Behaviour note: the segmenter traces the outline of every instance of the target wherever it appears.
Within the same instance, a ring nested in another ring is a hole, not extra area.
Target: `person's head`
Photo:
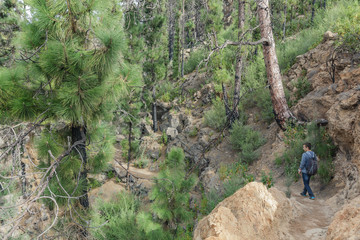
[[[307,142],[303,144],[303,149],[304,151],[308,151],[311,150],[311,143]]]

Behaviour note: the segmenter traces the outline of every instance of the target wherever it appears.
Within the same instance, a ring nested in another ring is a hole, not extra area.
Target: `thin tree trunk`
[[[257,0],[257,10],[259,19],[261,36],[263,38],[268,39],[268,43],[263,43],[263,52],[267,75],[269,86],[270,84],[270,91],[273,108],[274,113],[276,121],[282,130],[286,130],[286,121],[290,119],[295,119],[288,106],[286,100],[281,77],[280,69],[279,67],[275,49],[275,43],[271,26],[269,7],[268,0]]]
[[[169,10],[168,8],[169,14],[169,20],[168,35],[168,39],[169,57],[169,61],[171,61],[173,59],[174,47],[175,26],[174,6],[174,0],[170,0],[169,3]]]
[[[315,13],[315,6],[316,0],[313,0],[312,5],[312,12],[311,19],[311,23],[313,23],[313,21]]]
[[[181,22],[182,28],[182,37],[181,41],[182,49],[182,54],[181,71],[181,77],[184,77],[184,59],[185,43],[185,9],[184,11],[185,0],[183,0],[182,3],[182,18]]]
[[[82,141],[82,144],[77,147],[78,151],[75,150],[75,153],[80,155],[80,158],[83,164],[83,169],[80,173],[80,181],[84,182],[85,186],[83,192],[85,194],[84,196],[80,198],[80,203],[83,207],[87,208],[89,207],[89,203],[87,191],[88,186],[87,175],[87,158],[86,145],[85,147],[86,141],[86,127],[84,126],[72,126],[71,130],[72,132],[72,144],[73,144],[78,141]]]
[[[323,0],[323,8],[326,9],[326,0]]]
[[[284,10],[284,15],[285,17],[283,25],[283,40],[285,39],[286,35],[286,27],[287,13],[287,0],[285,1]]]
[[[231,116],[230,117],[231,112],[229,106],[227,93],[225,87],[223,83],[222,84],[223,98],[224,100],[225,110],[227,118],[228,120]]]
[[[153,97],[153,128],[154,132],[157,132],[158,127],[157,126],[157,112],[156,97],[156,87],[154,86],[152,95]]]
[[[233,0],[224,0],[223,3],[223,12],[224,16],[223,17],[224,26],[225,30],[228,26],[230,26],[232,22],[231,14],[232,16],[233,8]]]
[[[129,191],[130,189],[130,175],[129,171],[131,156],[131,142],[132,128],[132,124],[133,123],[129,122],[129,130],[128,143],[129,145],[128,154],[127,171],[127,186]]]
[[[233,101],[233,115],[230,117],[232,118],[230,122],[232,124],[234,120],[239,118],[238,106],[240,98],[241,83],[243,62],[243,57],[241,54],[241,45],[238,46],[237,52],[235,70],[234,92]],[[243,0],[239,0],[238,5],[238,27],[239,29],[238,40],[241,41],[240,37],[244,30],[245,18],[245,1]]]

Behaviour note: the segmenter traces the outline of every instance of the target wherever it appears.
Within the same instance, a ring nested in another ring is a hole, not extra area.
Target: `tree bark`
[[[323,8],[326,9],[326,0],[323,0]]]
[[[275,49],[275,43],[271,26],[270,13],[269,8],[269,4],[268,0],[257,0],[257,9],[260,26],[261,38],[267,38],[268,42],[263,44],[263,52],[267,75],[269,86],[270,84],[270,91],[273,108],[275,119],[278,124],[282,130],[286,130],[286,121],[288,120],[295,119],[288,106],[286,100],[282,82],[280,70]]]
[[[234,92],[233,101],[233,115],[232,119],[239,119],[238,105],[239,103],[240,96],[241,84],[243,61],[243,57],[241,54],[241,45],[239,45],[237,51],[235,70]],[[239,0],[238,5],[238,26],[239,30],[238,39],[239,43],[241,41],[240,37],[244,30],[245,20],[245,2],[247,2],[243,0]],[[229,121],[232,125],[233,121],[233,120]]]
[[[83,181],[85,185],[83,192],[85,194],[84,196],[80,198],[80,203],[83,207],[87,208],[89,207],[89,203],[87,191],[88,186],[87,177],[87,162],[86,141],[86,127],[84,126],[72,126],[71,130],[72,132],[72,144],[77,143],[75,142],[81,141],[82,143],[76,148],[79,150],[74,153],[79,154],[80,154],[80,158],[83,163],[83,169],[80,173],[80,181]]]
[[[185,0],[182,0],[182,17],[181,21],[182,33],[181,41],[182,49],[182,53],[181,70],[181,77],[184,77],[184,62],[185,40],[185,10],[184,4],[185,6]]]
[[[170,0],[168,4],[169,7],[168,8],[169,24],[168,29],[168,36],[169,60],[170,62],[173,58],[174,50],[174,46],[175,28],[175,22],[174,5],[174,0]]]
[[[223,12],[224,16],[223,17],[224,26],[225,30],[228,26],[230,26],[232,22],[231,14],[232,16],[233,8],[233,0],[224,0],[223,3]]]
[[[316,0],[313,0],[312,5],[312,12],[311,19],[311,23],[313,23],[313,21],[315,13],[315,6]]]
[[[225,110],[228,121],[229,120],[231,112],[229,106],[227,93],[225,87],[223,83],[222,84],[223,98],[224,100]]]
[[[285,1],[284,10],[284,15],[285,17],[283,25],[283,40],[285,39],[286,35],[286,26],[287,12],[287,0]]]
[[[128,190],[130,190],[130,174],[129,170],[131,157],[131,142],[132,128],[132,124],[133,123],[129,122],[129,130],[128,143],[129,145],[128,154],[127,171],[127,182]]]
[[[153,128],[154,132],[157,132],[158,127],[157,126],[157,112],[156,97],[156,89],[154,85],[152,96],[153,96]]]

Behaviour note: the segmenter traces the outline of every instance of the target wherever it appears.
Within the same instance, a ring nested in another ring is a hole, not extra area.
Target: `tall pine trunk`
[[[285,97],[280,70],[275,49],[275,43],[271,26],[269,6],[269,0],[257,0],[257,9],[260,26],[261,37],[268,40],[268,42],[263,44],[263,52],[267,75],[269,86],[270,84],[270,91],[273,108],[275,119],[278,124],[282,130],[286,130],[286,121],[290,119],[295,119],[289,108]]]
[[[87,191],[88,184],[87,179],[87,163],[86,142],[86,127],[84,126],[75,126],[73,125],[71,129],[72,135],[72,144],[73,144],[78,141],[82,141],[82,144],[78,145],[78,151],[74,150],[76,154],[79,154],[80,159],[83,163],[83,168],[81,172],[80,173],[80,181],[84,183],[85,185],[83,193],[85,194],[84,196],[80,198],[80,203],[83,207],[87,208],[89,207],[89,203]]]
[[[311,23],[313,23],[313,21],[315,14],[315,6],[316,0],[313,0],[312,5],[312,12],[311,19]]]
[[[152,96],[153,98],[153,131],[156,132],[157,132],[158,127],[157,124],[157,112],[156,97],[156,88],[154,85],[153,90]]]
[[[174,46],[175,28],[175,18],[174,7],[175,5],[174,0],[170,0],[168,3],[168,16],[169,20],[168,29],[168,42],[169,60],[170,62],[173,58],[174,50]]]
[[[230,122],[232,123],[237,119],[238,119],[240,115],[239,116],[238,106],[240,99],[241,81],[242,75],[241,77],[243,65],[243,57],[241,54],[241,45],[239,45],[237,52],[235,70],[234,92],[233,101],[233,115],[229,117],[231,117]],[[238,40],[241,41],[240,37],[244,30],[245,20],[245,2],[247,2],[243,0],[239,0],[238,5],[238,30],[239,28]]]
[[[286,35],[286,27],[287,11],[287,0],[285,1],[284,10],[284,15],[283,30],[283,40],[285,39]]]
[[[182,53],[181,70],[181,77],[184,77],[184,63],[185,45],[185,5],[185,0],[182,0],[182,9],[181,26],[181,32],[182,30],[181,37]]]

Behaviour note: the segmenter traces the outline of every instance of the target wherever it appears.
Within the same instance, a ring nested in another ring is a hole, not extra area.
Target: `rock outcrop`
[[[343,240],[341,239],[355,240],[360,239],[360,197],[357,197],[348,204],[345,205],[342,210],[339,211],[334,217],[333,221],[329,227],[327,233],[326,240]]]
[[[251,182],[231,196],[223,201],[207,216],[200,221],[197,226],[194,233],[194,240],[224,240],[247,239],[292,239],[287,230],[287,226],[289,222],[296,214],[297,208],[293,206],[294,203],[281,192],[275,188],[268,189],[261,183]]]
[[[294,93],[301,89],[296,89],[295,84],[299,79],[306,78],[311,85],[311,92],[301,99],[292,109],[293,112],[299,120],[310,121],[320,119],[324,119],[328,121],[328,132],[339,150],[335,159],[335,180],[342,183],[344,187],[342,193],[337,196],[337,201],[339,206],[354,198],[360,194],[359,172],[360,166],[360,59],[359,54],[352,54],[335,46],[337,38],[336,34],[330,32],[326,32],[322,43],[305,54],[297,57],[297,61],[284,77],[284,81],[288,88]]]

